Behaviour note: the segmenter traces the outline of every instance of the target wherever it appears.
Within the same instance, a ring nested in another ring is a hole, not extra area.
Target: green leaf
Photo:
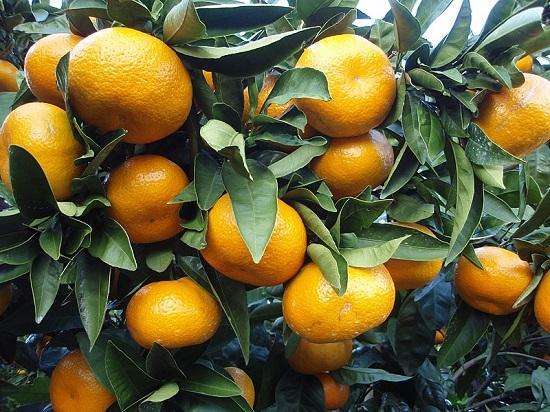
[[[320,244],[311,243],[307,248],[307,252],[312,261],[318,266],[327,282],[335,289],[339,296],[342,296],[345,292],[347,288],[348,274],[348,266],[346,260],[337,252],[335,252]]]
[[[271,237],[275,224],[277,212],[277,200],[278,186],[274,175],[269,169],[257,161],[249,160],[248,164],[253,180],[249,180],[237,173],[229,163],[225,163],[222,170],[223,182],[230,197],[237,224],[242,237],[248,248],[255,264],[260,261]]]
[[[231,160],[232,165],[241,175],[251,177],[246,161],[244,136],[235,130],[229,125],[219,120],[211,119],[200,130],[200,134],[203,140],[214,150],[223,156]]]
[[[108,218],[103,221],[101,226],[94,228],[92,235],[90,246],[88,250],[91,255],[101,260],[109,265],[123,269],[133,271],[137,269],[137,263],[127,234],[120,224],[112,219]]]
[[[544,368],[540,366],[531,374],[531,389],[534,397],[541,405],[544,401],[547,404],[550,399],[550,379],[548,375],[549,368]]]
[[[12,266],[4,264],[0,265],[0,284],[16,279],[30,272],[31,267],[30,263],[20,265]]]
[[[14,145],[10,145],[8,150],[9,152],[9,160],[10,176],[13,189],[13,194],[21,214],[29,218],[42,218],[53,214],[58,211],[57,204],[50,186],[44,173],[38,162],[28,151],[21,147]]]
[[[406,73],[410,76],[412,84],[418,86],[429,89],[444,93],[445,89],[443,82],[437,77],[432,73],[428,71],[421,68],[415,68]]]
[[[507,19],[511,15],[516,4],[516,0],[498,0],[494,6],[491,10],[484,25],[482,32],[480,34],[480,38],[485,37],[488,33]]]
[[[1,92],[0,95],[0,124],[3,124],[4,121],[7,116],[10,112],[16,95],[16,92]]]
[[[150,21],[152,17],[150,12],[146,5],[139,0],[107,0],[107,13],[111,19],[121,22],[126,26],[139,28],[143,26],[145,22]]]
[[[507,152],[499,146],[492,142],[481,128],[476,123],[471,123],[469,129],[469,138],[465,148],[467,157],[470,161],[479,165],[488,166],[503,166],[512,165],[520,163],[524,163],[524,161]]]
[[[81,320],[90,342],[90,349],[92,349],[98,337],[103,325],[106,311],[110,286],[110,282],[111,268],[100,261],[92,258],[86,253],[82,252],[75,258],[76,262],[76,269],[75,292]]]
[[[147,267],[156,272],[161,273],[165,271],[170,265],[174,260],[175,256],[173,251],[170,249],[161,249],[159,250],[154,250],[147,254],[146,261]]]
[[[529,234],[544,224],[549,219],[548,212],[550,205],[550,190],[547,191],[541,202],[536,207],[535,211],[531,217],[520,225],[511,237],[518,238],[523,237]]]
[[[451,320],[448,326],[445,339],[438,353],[437,362],[437,367],[442,368],[447,367],[455,363],[472,350],[479,340],[486,332],[490,323],[490,318],[485,314],[477,311],[462,303],[458,308]]]
[[[171,44],[182,44],[206,37],[206,27],[199,17],[192,0],[182,0],[172,8],[168,13],[163,24],[163,38],[166,43]]]
[[[105,1],[101,0],[73,0],[69,5],[67,12],[68,15],[86,16],[91,16],[100,18],[105,19],[109,19],[107,12],[107,6]]]
[[[482,165],[472,164],[473,169],[475,174],[485,185],[502,189],[505,189],[504,180],[504,170],[503,166],[486,166]]]
[[[276,388],[275,395],[276,403],[278,411],[293,412],[309,411],[310,412],[324,410],[324,401],[323,390],[320,382],[315,376],[305,375],[301,375],[289,369],[278,383]]]
[[[197,197],[197,203],[201,210],[209,210],[223,193],[224,191],[224,187],[221,174],[221,168],[213,157],[206,153],[201,152],[196,155],[195,163],[194,184]]]
[[[403,4],[396,0],[391,0],[389,1],[394,19],[394,33],[397,50],[402,53],[406,52],[414,45],[421,35],[421,28],[419,23],[408,9]]]
[[[46,35],[60,33],[70,33],[70,30],[68,22],[65,16],[59,16],[48,20],[44,22],[28,22],[20,24],[14,27],[13,31],[20,31],[29,34],[41,34]]]
[[[339,206],[339,212],[333,225],[330,230],[335,239],[339,239],[341,233],[358,233],[367,228],[387,209],[392,200],[375,200],[371,201],[354,198],[345,198],[339,200],[336,205]]]
[[[400,151],[391,170],[388,178],[384,184],[381,194],[381,198],[385,198],[396,192],[406,185],[414,175],[418,169],[420,165],[415,155],[408,145],[405,144]]]
[[[219,103],[215,104],[212,109],[213,111],[213,115],[224,116],[222,117],[233,119],[230,124],[236,123],[234,127],[236,130],[240,130],[241,126],[241,116],[244,106],[244,94],[242,86],[242,79],[228,76],[218,73],[213,73],[213,78],[215,89],[215,95]]]
[[[449,6],[452,2],[452,0],[422,0],[419,5],[417,12],[415,16],[419,23],[421,28],[421,32],[424,33],[435,19],[437,19]]]
[[[39,243],[43,251],[48,255],[54,260],[58,260],[60,256],[62,239],[63,234],[61,224],[58,218],[54,217],[44,231],[40,234],[39,239]]]
[[[392,48],[395,40],[394,27],[392,23],[387,22],[383,20],[377,19],[374,24],[371,28],[370,33],[369,40],[373,43],[379,47],[387,54]]]
[[[420,103],[417,102],[415,97],[408,92],[405,97],[405,101],[403,109],[402,119],[402,123],[405,139],[408,146],[418,160],[420,164],[424,164],[426,162],[428,155],[428,149],[427,144],[420,132],[419,115],[421,113]]]
[[[477,69],[486,74],[500,83],[500,84],[509,88],[512,88],[512,84],[511,79],[507,72],[503,72],[496,69],[486,58],[479,54],[475,52],[469,52],[464,56],[463,63],[463,68],[468,69]]]
[[[411,379],[414,377],[390,373],[382,369],[368,368],[360,368],[345,366],[331,373],[335,380],[340,383],[350,385],[358,384],[367,385],[382,381],[383,382],[403,382]]]
[[[313,159],[324,154],[328,148],[328,142],[322,146],[304,145],[298,148],[298,149],[287,155],[283,158],[269,165],[269,170],[273,173],[276,178],[286,176],[308,165],[311,161]]]
[[[95,156],[88,164],[81,176],[89,176],[94,174],[115,148],[119,146],[127,132],[127,131],[123,129],[119,129],[112,132],[105,136],[105,138],[108,143],[103,146]]]
[[[470,34],[471,16],[470,0],[463,0],[462,4],[453,26],[447,35],[436,48],[432,54],[431,59],[431,67],[442,67],[454,61],[463,51],[467,43]]]
[[[160,380],[165,380],[175,378],[185,378],[185,375],[179,366],[176,360],[170,351],[159,344],[155,342],[146,357],[146,370],[149,375]]]
[[[393,219],[400,222],[417,222],[417,221],[430,218],[434,213],[434,205],[424,203],[419,199],[415,197],[402,194],[397,194],[395,197],[393,202],[388,209],[389,216]]]
[[[131,358],[110,340],[107,345],[105,360],[105,366],[107,375],[118,401],[118,403],[122,411],[128,410],[138,402],[147,397],[154,390],[161,386],[161,382],[153,378],[149,375]]]
[[[30,409],[35,407],[35,404],[49,401],[49,394],[50,378],[46,376],[35,376],[30,383],[21,384],[12,388],[14,389],[13,393],[6,393],[9,389],[5,387],[9,384],[3,382],[0,392],[3,396],[8,395],[10,400],[16,402],[18,408],[23,409]]]
[[[344,257],[349,264],[350,265],[355,267],[370,268],[377,266],[386,262],[393,256],[401,243],[409,237],[408,235],[399,238],[393,239],[376,246],[350,249],[342,249],[341,252]]]
[[[326,211],[331,212],[336,212],[337,210],[331,197],[324,193],[318,193],[314,194],[311,190],[305,188],[299,187],[298,188],[290,190],[284,194],[284,199],[297,201],[311,204],[319,207]]]
[[[162,385],[159,389],[155,390],[152,394],[143,401],[144,402],[162,403],[163,402],[174,397],[180,390],[178,384],[174,382],[169,382]]]
[[[326,7],[331,6],[334,1],[332,0],[296,0],[296,10],[300,18],[305,21],[311,16],[321,9]]]
[[[317,215],[309,208],[301,203],[297,202],[292,202],[292,206],[298,213],[302,219],[307,228],[313,232],[317,237],[331,249],[335,252],[338,252],[338,248],[329,230]]]
[[[239,396],[242,394],[241,389],[237,386],[233,380],[220,373],[201,364],[194,364],[187,372],[187,380],[181,382],[180,386],[181,390],[188,392],[216,397],[226,397]]]
[[[493,194],[485,190],[484,197],[484,212],[501,220],[506,223],[519,222],[520,220],[506,202]]]
[[[63,269],[63,265],[53,260],[47,255],[41,255],[33,261],[30,272],[30,280],[35,310],[35,319],[36,323],[40,323],[43,319],[53,304],[59,288],[60,282],[60,276]]]
[[[90,235],[93,229],[88,224],[80,220],[69,218],[67,220],[66,218],[67,226],[70,229],[63,239],[63,243],[64,253],[71,255],[77,252],[78,249],[84,244],[85,240],[90,240]]]
[[[185,56],[187,61],[197,67],[210,71],[237,77],[249,77],[265,72],[299,50],[305,42],[314,37],[319,31],[318,26],[289,32],[266,37],[233,47],[219,47],[190,45],[173,47],[176,51]]]

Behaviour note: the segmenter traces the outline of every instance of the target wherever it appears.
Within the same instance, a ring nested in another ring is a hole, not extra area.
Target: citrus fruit
[[[252,409],[255,399],[255,390],[252,379],[242,369],[234,367],[226,367],[225,370],[231,377],[237,385],[242,391],[242,395]]]
[[[298,213],[291,207],[282,201],[277,201],[278,208],[274,230],[261,260],[256,264],[241,236],[233,211],[229,194],[224,194],[215,204],[209,213],[206,240],[208,246],[200,252],[206,261],[219,272],[231,278],[240,282],[258,286],[276,285],[286,281],[296,274],[303,264],[307,245],[306,229]]]
[[[288,361],[291,368],[300,373],[305,374],[312,375],[339,369],[346,364],[351,358],[353,345],[351,340],[346,340],[338,342],[328,343],[317,343],[309,342],[307,339],[301,338],[297,347],[293,354],[289,357]]]
[[[446,335],[444,331],[440,329],[436,331],[434,341],[435,339],[435,344],[442,344],[444,340]]]
[[[40,102],[26,103],[18,107],[7,116],[0,132],[0,176],[7,187],[11,189],[8,148],[13,144],[21,147],[28,151],[37,161],[43,170],[57,200],[67,200],[71,195],[71,181],[81,173],[81,167],[74,166],[74,162],[83,152],[83,147],[74,137],[66,112],[57,106]]]
[[[317,377],[321,383],[323,389],[324,395],[324,402],[326,411],[343,408],[347,402],[349,397],[350,390],[348,385],[340,384],[335,381],[328,373],[318,374]]]
[[[396,84],[394,71],[388,58],[380,48],[362,37],[351,34],[343,34],[323,38],[306,48],[296,64],[297,68],[309,67],[319,70],[325,74],[332,99],[329,102],[315,99],[299,98],[294,103],[306,114],[308,123],[315,129],[330,137],[346,137],[362,135],[381,124],[391,110],[396,94]]]
[[[203,70],[202,72],[206,82],[212,90],[215,90],[215,87],[213,77],[213,73],[208,71]]]
[[[489,93],[479,106],[479,116],[475,121],[492,141],[507,151],[518,157],[524,157],[546,143],[550,138],[550,81],[538,76],[526,73],[524,82],[521,86],[511,89],[503,88],[497,93]]]
[[[105,412],[115,400],[115,396],[98,381],[80,350],[76,350],[69,353],[61,359],[54,369],[51,377],[49,389],[51,403],[55,412],[72,412],[76,411],[85,412]]]
[[[416,289],[425,285],[435,278],[441,269],[443,264],[443,259],[436,259],[428,261],[419,261],[391,259],[384,264],[392,277],[397,290]],[[430,236],[435,237],[432,231],[424,226],[416,223],[404,223],[396,222],[395,224],[405,227],[413,228]]]
[[[543,357],[544,360],[549,361],[550,361],[550,354],[545,354]]]
[[[311,166],[316,175],[322,178],[336,198],[359,195],[367,186],[375,188],[384,182],[389,175],[394,162],[394,156],[392,147],[384,135],[374,129],[367,133],[359,136],[337,139],[332,139],[326,152],[312,161]]]
[[[314,343],[328,343],[351,339],[383,323],[392,311],[395,298],[395,290],[393,282],[389,273],[382,264],[373,268],[363,268],[349,267],[347,290],[342,296],[338,296],[334,289],[325,279],[319,267],[314,263],[308,263],[302,269],[291,281],[286,288],[283,295],[283,316],[290,328],[300,336]]]
[[[521,71],[525,73],[530,73],[532,70],[533,65],[534,61],[532,56],[528,54],[527,55],[523,57],[516,62],[516,67]]]
[[[534,303],[535,315],[537,321],[542,328],[548,333],[550,333],[550,271],[547,271],[538,287],[535,297]]]
[[[56,105],[63,108],[64,102],[61,92],[57,88],[56,72],[57,66],[61,58],[72,50],[83,38],[77,35],[64,33],[56,33],[44,37],[37,41],[29,50],[25,57],[24,70],[25,76],[29,87],[32,93],[36,96],[38,100]]]
[[[258,102],[254,114],[256,115],[260,114],[260,111],[280,76],[277,74],[269,74],[264,79],[262,87],[258,94]],[[278,118],[282,116],[292,105],[292,100],[284,104],[270,104],[266,110],[266,114],[271,117]],[[244,91],[244,101],[243,118],[245,121],[248,119],[250,110],[250,101],[248,87]]]
[[[474,250],[484,269],[480,269],[464,257],[460,257],[455,275],[455,283],[456,289],[461,298],[470,306],[480,311],[495,315],[506,315],[515,311],[512,307],[515,302],[532,280],[532,274],[528,263],[520,259],[517,254],[503,248],[491,246],[484,246]]]
[[[0,60],[0,92],[17,92],[19,87],[16,79],[17,73],[17,68],[11,63],[5,60]]]
[[[12,298],[12,290],[11,285],[8,284],[8,285],[0,287],[0,316],[3,315],[6,310],[11,302]]]
[[[122,128],[129,132],[124,138],[125,142],[144,144],[159,140],[178,130],[189,114],[192,102],[192,89],[190,77],[186,69],[174,51],[160,40],[152,36],[130,28],[116,27],[101,30],[87,37],[76,46],[71,53],[69,65],[69,92],[73,109],[85,122],[96,127],[102,133]]]
[[[221,310],[218,303],[210,293],[189,278],[185,277],[177,280],[153,282],[144,286],[133,295],[128,304],[126,311],[127,326],[132,338],[142,347],[150,349],[155,342],[167,348],[172,349],[204,343],[216,333],[221,321]]]
[[[133,157],[129,159],[112,171],[107,184],[107,197],[111,204],[109,214],[122,225],[133,243],[151,243],[169,239],[183,230],[180,224],[179,212],[181,204],[167,204],[190,183],[185,173],[178,165],[166,158],[158,155],[147,154]]]

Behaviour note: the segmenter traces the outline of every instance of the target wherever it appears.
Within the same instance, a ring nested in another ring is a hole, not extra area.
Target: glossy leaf
[[[391,258],[401,243],[410,236],[404,236],[399,238],[393,239],[379,245],[375,246],[361,248],[347,249],[342,249],[342,254],[346,260],[350,265],[355,267],[370,268],[377,266],[386,262]]]
[[[119,223],[109,218],[104,220],[102,226],[95,228],[92,233],[92,238],[89,250],[90,255],[98,258],[107,264],[116,267],[132,271],[136,270],[137,264],[128,235]]]
[[[507,152],[499,146],[492,142],[478,125],[472,123],[469,128],[469,133],[470,137],[465,149],[467,157],[474,163],[485,166],[499,166],[516,164],[524,161]]]
[[[197,197],[197,203],[202,210],[207,210],[211,208],[224,191],[223,181],[221,175],[221,168],[215,160],[209,155],[201,151],[197,156],[195,160],[195,167],[194,180],[195,190]]]
[[[327,281],[338,293],[341,297],[345,292],[347,287],[348,267],[346,260],[337,252],[335,252],[322,245],[313,243],[307,247],[307,254],[311,259],[319,268]]]
[[[276,178],[286,176],[306,166],[316,157],[320,156],[325,153],[328,148],[328,143],[322,146],[304,145],[299,148],[278,161],[269,165],[269,170],[273,173]]]
[[[403,5],[399,0],[390,0],[390,5],[395,22],[394,23],[394,29],[395,43],[398,50],[403,53],[409,50],[418,39],[421,33],[421,29],[420,25],[408,8]]]
[[[307,228],[310,230],[322,241],[331,249],[335,252],[337,252],[338,248],[329,230],[317,215],[309,208],[301,203],[297,202],[292,202],[292,206],[299,214]]]
[[[53,304],[57,294],[60,284],[60,278],[63,268],[62,264],[53,260],[48,255],[41,255],[33,261],[30,272],[30,282],[32,291],[35,310],[35,319],[36,323],[40,323],[44,318]]]
[[[189,392],[217,397],[229,397],[241,395],[241,389],[235,384],[233,380],[214,370],[200,364],[196,364],[187,371],[187,379],[180,384],[181,390]]]

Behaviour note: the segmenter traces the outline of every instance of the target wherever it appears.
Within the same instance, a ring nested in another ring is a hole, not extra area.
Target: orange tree
[[[471,2],[464,0],[448,34],[434,46],[423,35],[452,0],[390,1],[391,9],[383,19],[368,19],[353,0],[293,0],[286,7],[269,1],[67,0],[60,10],[46,2],[6,0],[1,5],[0,136],[0,409],[72,411],[319,411],[327,409],[366,411],[522,410],[541,411],[550,409],[550,263],[549,257],[550,109],[548,1],[499,0],[478,35],[471,34]]]

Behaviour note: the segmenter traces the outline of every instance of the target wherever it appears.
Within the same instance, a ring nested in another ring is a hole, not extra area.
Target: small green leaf
[[[538,228],[546,222],[547,222],[549,218],[548,213],[550,206],[550,190],[547,191],[541,202],[538,204],[535,211],[531,217],[520,225],[511,237],[520,238],[525,236],[529,234]]]
[[[147,267],[156,272],[161,273],[165,271],[170,265],[174,260],[175,257],[173,251],[169,249],[161,249],[159,250],[154,250],[147,254],[146,261]]]
[[[37,324],[42,321],[54,302],[60,285],[60,276],[63,269],[63,265],[53,260],[47,255],[41,255],[33,261],[30,273],[30,280],[35,310],[35,320]]]
[[[324,154],[328,148],[328,142],[322,146],[304,145],[276,162],[269,165],[269,168],[276,178],[286,176],[308,165],[311,161],[313,159]]]
[[[475,174],[485,185],[502,189],[505,189],[504,180],[504,170],[503,166],[486,166],[482,165],[472,164],[473,169]]]
[[[341,251],[343,256],[350,265],[356,267],[369,268],[377,266],[386,262],[392,257],[401,243],[410,236],[404,236],[399,238],[393,239],[382,244],[375,246],[351,249],[342,249]]]
[[[331,373],[335,380],[340,383],[349,385],[358,384],[369,385],[378,382],[403,382],[411,379],[414,377],[390,373],[382,369],[368,368],[360,368],[345,366]]]
[[[112,219],[108,218],[103,221],[102,225],[93,229],[91,245],[88,250],[91,255],[98,258],[109,265],[131,271],[137,270],[137,263],[128,236],[126,232],[119,223]]]
[[[467,157],[470,161],[479,165],[488,166],[503,166],[524,163],[524,161],[507,152],[499,146],[492,142],[482,129],[477,124],[471,123],[469,129],[469,138],[465,149]]]
[[[31,267],[30,263],[20,265],[12,266],[4,264],[0,265],[0,284],[16,279],[30,272]]]
[[[209,210],[223,193],[224,189],[221,173],[221,167],[211,155],[201,152],[196,155],[195,163],[194,184],[197,197],[197,203],[202,210]]]
[[[139,28],[143,26],[145,22],[150,21],[152,17],[150,12],[146,5],[139,0],[107,0],[107,13],[111,19],[121,22],[126,26]]]
[[[54,260],[58,260],[60,256],[62,239],[63,234],[61,224],[58,218],[56,217],[51,219],[51,223],[46,228],[39,236],[39,243],[43,251],[47,254]]]
[[[419,38],[421,33],[421,28],[419,23],[412,14],[407,7],[397,0],[389,0],[395,22],[394,23],[394,31],[395,41],[398,51],[403,53],[409,50],[416,42]]]
[[[381,194],[381,198],[385,198],[396,192],[406,185],[414,175],[420,166],[420,164],[412,150],[405,144],[400,151],[391,170],[388,178],[384,184]]]
[[[437,19],[449,6],[452,2],[452,0],[422,0],[419,5],[417,12],[415,16],[419,23],[421,28],[421,32],[424,33],[435,19]]]
[[[338,248],[329,230],[317,215],[309,208],[301,203],[297,202],[292,202],[292,205],[297,212],[298,212],[304,223],[313,233],[331,249],[335,252],[338,252]]]
[[[346,260],[340,254],[329,249],[322,245],[313,243],[307,247],[308,255],[318,266],[327,282],[333,287],[340,296],[344,294],[347,288],[348,274],[348,266]]]
[[[434,205],[424,203],[419,199],[415,197],[402,194],[397,194],[393,202],[388,209],[389,216],[393,219],[400,222],[416,222],[421,220],[430,218],[434,213]]]
[[[484,212],[501,220],[507,223],[515,223],[520,221],[519,219],[510,207],[506,202],[495,195],[485,190],[484,197]]]
[[[217,397],[226,397],[239,396],[242,394],[241,389],[237,386],[233,380],[220,373],[201,364],[195,364],[193,367],[188,369],[187,376],[187,380],[181,382],[180,387],[183,391]]]
[[[394,30],[394,25],[390,23],[383,20],[377,19],[374,24],[371,28],[369,40],[373,43],[382,49],[387,54],[392,48],[394,44],[395,39]]]
[[[145,402],[161,403],[174,397],[180,390],[178,384],[174,382],[170,382],[163,384],[160,388],[156,390],[149,396],[142,402]]]
[[[512,84],[511,79],[507,72],[503,72],[496,69],[486,58],[479,54],[475,52],[469,52],[464,56],[463,63],[463,67],[466,69],[470,68],[479,70],[488,75],[492,78],[499,82],[500,84],[509,88],[512,88]]]
[[[146,358],[146,370],[148,374],[156,379],[163,380],[178,378],[185,378],[185,374],[180,368],[176,360],[170,351],[159,344],[155,342],[149,351]]]
[[[471,16],[470,0],[463,0],[462,4],[453,26],[447,35],[435,49],[431,57],[431,67],[442,67],[454,61],[463,51],[467,43],[470,34]]]
[[[426,162],[428,155],[428,149],[427,144],[420,132],[419,117],[421,103],[417,102],[416,98],[409,93],[407,93],[405,97],[405,101],[403,109],[402,122],[405,139],[408,146],[418,160],[420,164],[424,164]]]

